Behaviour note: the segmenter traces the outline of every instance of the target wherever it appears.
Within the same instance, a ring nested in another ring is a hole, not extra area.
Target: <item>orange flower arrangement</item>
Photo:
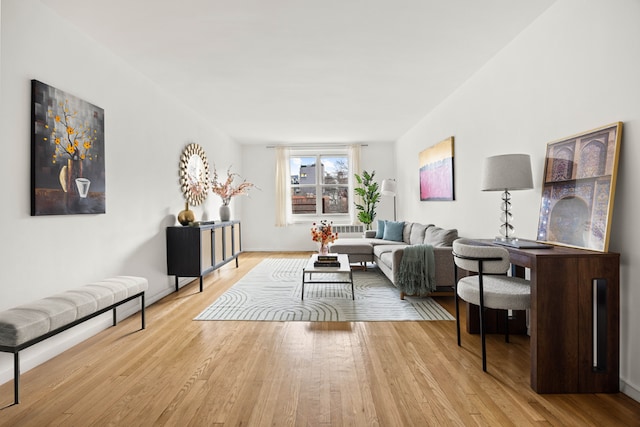
[[[322,246],[325,246],[329,243],[333,243],[338,237],[338,233],[334,233],[332,229],[332,222],[328,223],[326,220],[322,220],[319,226],[314,222],[311,229],[312,240],[321,243]]]

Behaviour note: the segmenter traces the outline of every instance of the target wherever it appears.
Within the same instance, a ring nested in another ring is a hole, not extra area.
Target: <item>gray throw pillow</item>
[[[413,223],[413,227],[412,225],[408,243],[413,245],[418,244],[423,244],[425,236],[425,230],[433,224],[426,225],[418,223]]]
[[[402,241],[405,243],[409,244],[410,242],[410,237],[413,224],[412,222],[406,222],[404,223]]]
[[[458,238],[458,233],[457,229],[452,229],[448,230],[440,228],[441,227],[432,226],[427,228],[425,232],[424,243],[435,247],[442,246],[452,246],[453,241]]]

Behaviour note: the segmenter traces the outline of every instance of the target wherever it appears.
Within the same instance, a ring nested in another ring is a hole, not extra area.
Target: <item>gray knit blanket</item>
[[[435,275],[435,260],[433,246],[424,244],[425,245],[412,245],[405,247],[403,255],[396,278],[396,284],[400,291],[408,295],[425,295],[436,290]]]

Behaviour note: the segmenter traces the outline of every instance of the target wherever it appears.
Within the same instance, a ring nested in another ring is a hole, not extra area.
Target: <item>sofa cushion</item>
[[[387,245],[378,245],[374,246],[374,254],[375,258],[385,263],[389,268],[393,268],[393,256],[394,252],[398,250],[403,249],[408,245],[405,244],[391,244]]]
[[[384,234],[383,239],[386,240],[396,241],[400,242],[403,241],[403,234],[404,222],[386,221],[384,228]]]
[[[425,230],[424,244],[431,245],[435,247],[442,246],[452,246],[454,240],[458,239],[458,233],[457,229],[451,229],[449,230],[434,226],[430,226]]]
[[[380,257],[385,253],[394,251],[394,250],[398,249],[402,249],[406,247],[407,246],[406,244],[397,242],[396,244],[392,244],[376,245],[373,246],[373,252],[375,256]]]
[[[393,251],[382,253],[381,256],[376,258],[377,261],[386,265],[387,268],[392,269],[393,269]]]
[[[403,236],[402,241],[405,243],[409,244],[411,231],[414,223],[410,222],[406,222],[404,223],[403,232]]]
[[[374,239],[356,238],[339,238],[329,245],[330,253],[351,254],[373,254],[373,247],[371,243]]]
[[[423,244],[425,236],[425,232],[428,227],[432,226],[432,224],[426,225],[421,224],[417,223],[413,223],[408,243],[413,245],[418,244]]]
[[[386,220],[378,220],[377,223],[377,230],[375,236],[375,238],[379,239],[383,239],[384,235],[384,231]]]

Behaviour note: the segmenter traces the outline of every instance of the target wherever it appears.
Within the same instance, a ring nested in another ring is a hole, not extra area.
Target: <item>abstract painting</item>
[[[104,110],[92,104],[60,90],[36,80],[32,80],[31,165],[31,215],[99,214],[105,212]]]
[[[622,128],[621,121],[557,141],[547,144],[537,240],[549,243],[606,252],[608,249]]]
[[[420,196],[420,201],[444,201],[455,200],[454,195],[454,137],[453,136],[444,140],[439,143],[424,150],[419,154]]]

